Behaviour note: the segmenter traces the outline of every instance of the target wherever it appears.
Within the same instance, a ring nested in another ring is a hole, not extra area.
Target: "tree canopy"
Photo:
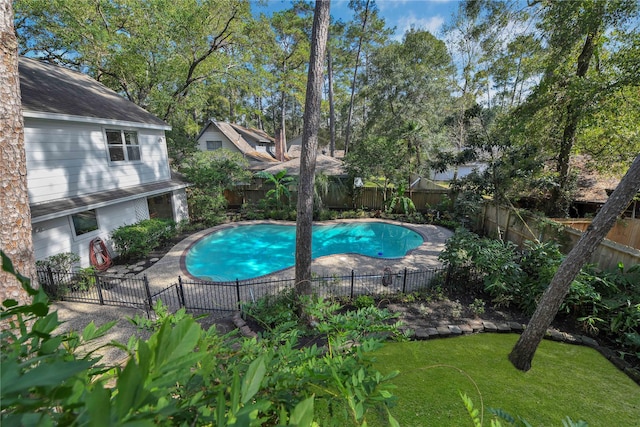
[[[390,181],[408,181],[410,173],[425,176],[432,170],[475,158],[501,167],[487,167],[484,184],[478,175],[474,185],[489,195],[513,198],[536,196],[549,214],[564,215],[574,194],[570,158],[585,153],[602,171],[623,171],[640,148],[639,127],[640,45],[638,3],[633,0],[589,0],[581,2],[483,0],[462,2],[440,36],[412,28],[399,40],[394,40],[374,0],[350,1],[351,19],[330,22],[328,46],[332,66],[325,75],[319,134],[320,142],[333,141],[332,150],[349,149],[348,166],[364,178],[386,178]],[[177,166],[195,150],[195,136],[210,118],[262,129],[273,135],[282,128],[288,140],[302,133],[313,7],[306,1],[293,1],[290,7],[270,15],[254,13],[254,3],[244,0],[107,1],[19,0],[15,3],[15,25],[21,52],[85,72],[174,126],[168,137],[169,152]],[[504,182],[503,177],[512,177],[507,192],[493,184]],[[328,106],[329,77],[331,81],[331,98]],[[371,159],[385,159],[367,165]]]

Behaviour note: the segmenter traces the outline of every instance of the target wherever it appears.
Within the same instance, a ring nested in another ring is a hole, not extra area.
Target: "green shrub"
[[[332,354],[325,354],[317,347],[297,348],[297,334],[292,331],[265,336],[262,340],[238,338],[237,334],[219,335],[214,327],[205,331],[193,318],[182,311],[172,315],[158,307],[158,322],[134,321],[139,326],[152,329],[153,333],[147,341],[132,336],[128,344],[113,344],[131,355],[122,366],[101,365],[100,358],[95,351],[86,352],[86,348],[101,348],[89,342],[104,335],[116,322],[97,327],[92,322],[81,332],[59,333],[57,312],[49,312],[49,303],[43,292],[31,288],[28,279],[18,275],[18,279],[33,298],[29,305],[20,305],[11,299],[4,300],[0,320],[7,325],[0,336],[0,359],[2,378],[0,422],[4,425],[88,425],[100,419],[104,425],[148,425],[241,426],[260,425],[298,426],[327,425],[322,421],[341,419],[344,425],[364,425],[367,413],[386,408],[393,398],[386,384],[396,373],[384,375],[374,368],[370,353],[380,347],[380,341],[363,338],[358,346],[334,346]],[[15,274],[8,258],[1,251],[3,270]],[[371,315],[365,315],[375,327],[379,319]],[[323,411],[315,411],[316,404]],[[348,324],[337,320],[338,325]]]
[[[351,219],[364,218],[369,217],[369,213],[361,209],[357,209],[359,210],[348,210],[340,212],[339,218],[342,219]]]
[[[283,208],[281,209],[268,209],[264,212],[263,216],[268,219],[290,221],[295,221],[297,217],[297,211],[294,209]]]
[[[96,277],[97,269],[92,266],[87,267],[79,269],[74,276],[75,280],[75,290],[84,291],[88,291],[96,285]]]
[[[296,177],[287,175],[287,170],[285,169],[275,174],[275,175],[265,171],[258,172],[255,176],[262,179],[271,187],[266,193],[263,200],[267,207],[273,207],[278,210],[287,210],[291,203],[291,193],[289,188],[294,186],[296,182]]]
[[[80,258],[77,254],[70,252],[66,252],[47,257],[45,259],[36,261],[36,266],[40,268],[49,268],[55,271],[71,271],[73,266],[79,262]]]
[[[125,225],[114,230],[111,235],[113,242],[118,253],[124,260],[134,260],[146,257],[153,250],[167,242],[176,235],[175,223],[172,221],[156,219],[147,219],[132,225]]]
[[[360,308],[373,306],[375,303],[374,298],[368,295],[360,295],[355,299],[354,304],[356,307]]]
[[[47,294],[48,297],[54,300],[58,300],[71,291],[87,291],[96,285],[96,274],[97,270],[92,266],[84,268],[78,268],[76,264],[80,261],[80,257],[76,253],[66,252],[67,253],[56,254],[45,259],[36,261],[38,269],[38,280]]]
[[[469,304],[469,308],[475,315],[479,315],[485,313],[485,303],[486,302],[481,299],[476,298],[475,297],[473,302]]]
[[[407,215],[416,211],[416,208],[411,198],[404,195],[407,189],[406,190],[406,185],[403,181],[403,183],[399,184],[398,188],[392,190],[392,197],[388,201],[385,207],[385,212],[388,213],[394,213],[392,212],[401,213]]]
[[[260,211],[249,211],[244,214],[245,219],[250,220],[264,220],[265,216],[264,212]]]
[[[528,242],[521,252],[513,244],[481,237],[461,228],[447,242],[446,247],[439,257],[449,269],[449,280],[467,283],[471,271],[475,271],[483,277],[484,289],[498,305],[514,305],[526,314],[533,313],[541,296],[550,283],[564,258],[556,242]],[[593,265],[585,265],[571,284],[568,294],[559,308],[559,312],[573,317],[582,324],[585,331],[593,335],[601,334],[618,344],[621,352],[640,359],[640,287],[640,266],[636,265],[626,270],[621,264],[616,270],[609,272],[598,271]]]
[[[327,209],[323,209],[318,211],[315,213],[315,219],[319,221],[324,221],[337,219],[339,215],[337,211],[335,211]]]
[[[428,222],[428,220],[422,213],[418,212],[414,212],[409,214],[405,217],[406,222],[417,224],[423,224]]]
[[[275,295],[268,295],[253,302],[243,306],[243,311],[250,316],[264,327],[268,329],[274,328],[278,325],[290,322],[297,323],[298,319],[296,312],[296,298],[293,290],[287,290]]]
[[[227,206],[227,201],[224,196],[221,188],[219,191],[211,193],[197,188],[190,188],[188,192],[188,202],[190,221],[194,223],[200,223],[209,226],[214,226],[222,222],[224,217],[224,212]]]

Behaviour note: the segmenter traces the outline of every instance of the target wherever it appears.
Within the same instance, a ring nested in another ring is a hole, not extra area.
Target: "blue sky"
[[[385,20],[387,27],[396,27],[395,38],[400,40],[405,32],[412,27],[429,31],[438,36],[442,25],[449,20],[458,7],[459,0],[377,0],[376,3],[381,15]],[[331,0],[331,15],[336,19],[347,21],[352,18],[352,13],[348,7],[348,0]],[[290,8],[291,0],[266,0],[266,6],[253,5],[256,11],[268,14],[274,11]]]

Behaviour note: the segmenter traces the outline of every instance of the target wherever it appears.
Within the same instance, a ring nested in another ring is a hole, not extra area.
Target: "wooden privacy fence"
[[[327,195],[323,196],[323,204],[325,208],[345,210],[352,209],[377,210],[381,210],[385,209],[385,201],[383,189],[375,187],[364,187],[358,190],[354,197],[342,188],[330,188]],[[448,189],[427,189],[423,190],[405,191],[404,196],[410,198],[419,212],[426,212],[429,206],[434,206],[439,204],[448,194]],[[265,198],[266,193],[270,190],[266,185],[261,188],[248,188],[241,190],[225,191],[224,194],[230,207],[239,207],[246,203],[256,205]],[[295,207],[297,200],[297,191],[291,191],[291,205]],[[340,185],[332,183],[331,185]]]
[[[640,250],[640,219],[621,219],[616,222],[613,227],[607,235],[606,238],[612,241]],[[585,231],[591,223],[591,219],[555,219],[553,220],[580,231]]]
[[[477,228],[489,236],[496,236],[500,233],[503,239],[510,241],[523,248],[526,241],[545,241],[554,240],[560,243],[562,252],[567,253],[575,246],[582,235],[582,231],[569,227],[562,223],[551,219],[542,220],[529,215],[514,211],[510,208],[493,204],[485,204],[481,215],[478,219]],[[611,240],[605,239],[594,252],[588,262],[597,265],[600,269],[609,270],[617,268],[618,264],[623,263],[627,267],[640,263],[640,250]]]

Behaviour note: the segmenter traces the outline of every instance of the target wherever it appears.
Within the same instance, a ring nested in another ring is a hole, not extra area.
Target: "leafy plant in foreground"
[[[394,400],[389,382],[398,372],[383,375],[373,367],[373,360],[370,354],[382,346],[382,341],[388,337],[405,338],[399,331],[400,323],[392,321],[396,316],[387,311],[370,306],[353,311],[344,311],[339,303],[312,297],[303,300],[304,312],[314,320],[314,328],[300,327],[289,292],[284,292],[278,297],[266,298],[256,304],[261,310],[251,312],[254,316],[263,313],[267,318],[255,320],[262,324],[275,312],[284,319],[295,319],[273,327],[262,334],[262,341],[273,343],[266,348],[276,347],[278,351],[273,354],[273,361],[285,360],[282,370],[275,366],[269,371],[280,377],[278,384],[296,383],[304,386],[300,391],[314,392],[321,414],[330,413],[330,417],[319,415],[325,425],[365,425],[368,414],[377,409],[386,411],[391,425],[394,421],[387,411]],[[327,348],[321,349],[313,345],[294,352],[294,346],[304,337],[324,338]],[[283,396],[284,390],[273,390],[271,396]],[[292,312],[287,315],[283,311],[287,309]],[[268,308],[270,302],[274,304],[272,309]]]
[[[20,305],[14,300],[8,299],[3,302],[0,320],[4,326],[0,333],[2,397],[0,406],[2,425],[67,425],[78,421],[80,412],[84,412],[84,417],[95,415],[96,408],[89,405],[86,396],[104,389],[104,378],[107,368],[97,364],[99,358],[96,354],[97,349],[87,352],[82,356],[77,355],[78,348],[103,335],[113,326],[113,321],[98,328],[91,322],[82,333],[53,334],[60,323],[56,312],[49,312],[49,301],[43,290],[37,290],[31,287],[29,280],[14,271],[11,260],[1,251],[3,270],[13,275],[32,298],[31,304]]]
[[[100,419],[103,425],[206,425],[229,426],[287,425],[314,426],[315,402],[322,402],[324,409],[364,425],[370,408],[389,405],[392,398],[386,383],[392,375],[383,376],[373,368],[369,354],[380,345],[380,340],[362,339],[358,345],[336,346],[330,355],[317,346],[298,347],[298,332],[278,330],[258,340],[218,334],[214,326],[206,331],[190,316],[183,312],[172,315],[155,306],[161,314],[156,321],[148,322],[138,319],[133,322],[154,332],[147,341],[133,336],[127,344],[110,343],[130,355],[125,364],[114,366],[101,364],[96,349],[80,354],[79,348],[105,333],[114,323],[98,327],[90,323],[82,333],[57,334],[57,312],[49,312],[49,303],[44,293],[31,288],[28,280],[18,276],[34,300],[31,304],[22,307],[10,299],[3,302],[2,320],[9,323],[9,328],[2,331],[1,350],[2,387],[1,422],[8,425],[88,425]],[[2,253],[4,270],[13,271],[10,261]],[[375,316],[370,316],[369,322],[376,322]]]
[[[532,427],[532,425],[526,420],[519,416],[515,417],[506,412],[501,409],[492,408],[488,408],[488,410],[493,416],[490,420],[490,427],[502,427],[507,425],[517,427]],[[474,427],[483,427],[483,417],[481,413],[474,405],[471,399],[466,394],[462,393],[460,395],[466,410],[473,423]],[[574,422],[568,415],[563,421],[563,427],[588,427],[587,423],[583,421]]]

